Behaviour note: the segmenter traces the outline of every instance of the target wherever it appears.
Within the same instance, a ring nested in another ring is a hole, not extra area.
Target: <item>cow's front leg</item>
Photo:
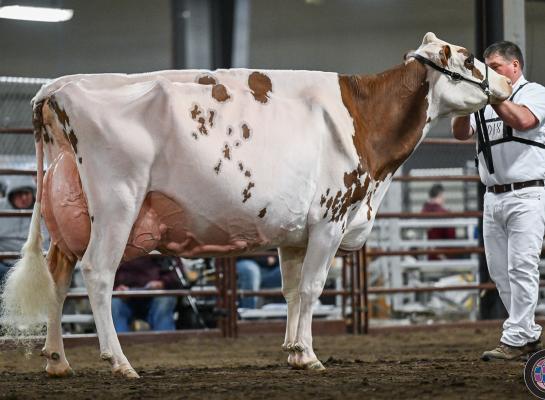
[[[294,362],[296,367],[304,369],[323,370],[323,366],[313,351],[312,342],[312,306],[318,299],[323,290],[331,262],[341,241],[341,226],[333,223],[326,223],[321,225],[311,227],[309,235],[309,241],[303,265],[299,289],[300,301],[300,312],[295,341],[292,349],[295,353]]]
[[[75,265],[75,261],[70,261],[66,255],[55,245],[51,244],[47,257],[48,267],[55,283],[56,302],[50,306],[47,325],[47,333],[45,345],[40,354],[47,359],[46,370],[47,374],[51,377],[68,377],[74,374],[66,358],[63,345],[61,321],[63,305],[70,285],[73,271]]]
[[[300,302],[299,289],[302,266],[306,249],[302,248],[279,248],[279,254],[282,278],[282,292],[287,303],[287,316],[285,340],[282,346],[283,350],[289,353],[288,358],[288,364],[293,367],[297,367],[296,362],[296,354],[293,349],[296,335],[300,308]]]

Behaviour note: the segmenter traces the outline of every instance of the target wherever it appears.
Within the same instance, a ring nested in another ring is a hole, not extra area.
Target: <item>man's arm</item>
[[[535,128],[539,122],[537,118],[527,107],[516,104],[507,100],[499,104],[493,105],[492,106],[503,122],[518,131],[526,131]]]
[[[474,132],[473,128],[471,127],[470,120],[470,116],[458,116],[451,119],[451,129],[453,134],[456,139],[461,140],[466,140],[473,136]]]

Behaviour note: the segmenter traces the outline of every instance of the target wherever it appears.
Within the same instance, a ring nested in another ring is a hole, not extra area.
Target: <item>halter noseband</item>
[[[480,81],[473,80],[466,77],[460,74],[441,67],[436,64],[430,60],[418,54],[414,53],[410,53],[407,57],[413,57],[417,60],[423,64],[427,65],[436,70],[448,76],[455,81],[465,81],[477,85],[484,93],[487,97],[487,104],[489,104],[491,92],[490,91],[488,79],[488,67],[485,63],[485,72],[486,76],[484,80]]]

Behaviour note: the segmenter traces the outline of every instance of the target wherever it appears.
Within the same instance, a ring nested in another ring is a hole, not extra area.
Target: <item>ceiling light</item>
[[[63,22],[71,19],[73,15],[73,10],[69,9],[50,8],[40,7],[33,7],[13,5],[14,6],[8,6],[0,7],[0,18],[31,21],[50,22]]]

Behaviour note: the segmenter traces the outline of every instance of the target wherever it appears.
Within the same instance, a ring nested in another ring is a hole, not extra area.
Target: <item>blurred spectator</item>
[[[444,207],[445,202],[444,193],[444,188],[442,184],[434,184],[429,191],[429,197],[425,204],[423,205],[422,212],[449,212],[449,210]],[[427,236],[428,240],[442,240],[455,239],[456,236],[454,227],[435,227],[427,230]],[[443,254],[437,255],[429,255],[428,260],[436,260],[449,258]]]
[[[178,289],[182,287],[175,270],[175,263],[171,257],[148,255],[121,264],[116,274],[114,285],[114,291]],[[175,330],[174,314],[177,304],[177,296],[159,296],[152,297],[124,299],[117,297],[112,297],[112,313],[115,327],[117,332],[127,332],[131,330],[131,326],[136,319],[147,321],[151,330]]]
[[[237,288],[245,290],[253,290],[277,288],[281,288],[282,284],[280,267],[277,256],[257,256],[249,258],[242,258],[236,261],[237,277]],[[242,297],[239,302],[239,307],[244,308],[256,308],[257,297]]]
[[[0,199],[0,210],[32,210],[35,202],[35,182],[31,177],[25,176],[18,176],[4,181],[5,189],[5,197]],[[0,252],[20,252],[23,245],[27,239],[31,218],[27,217],[6,217],[0,219]],[[4,279],[6,274],[9,269],[16,261],[16,259],[11,259],[7,260],[0,260],[0,284]],[[47,241],[47,235],[44,231],[44,245]]]

